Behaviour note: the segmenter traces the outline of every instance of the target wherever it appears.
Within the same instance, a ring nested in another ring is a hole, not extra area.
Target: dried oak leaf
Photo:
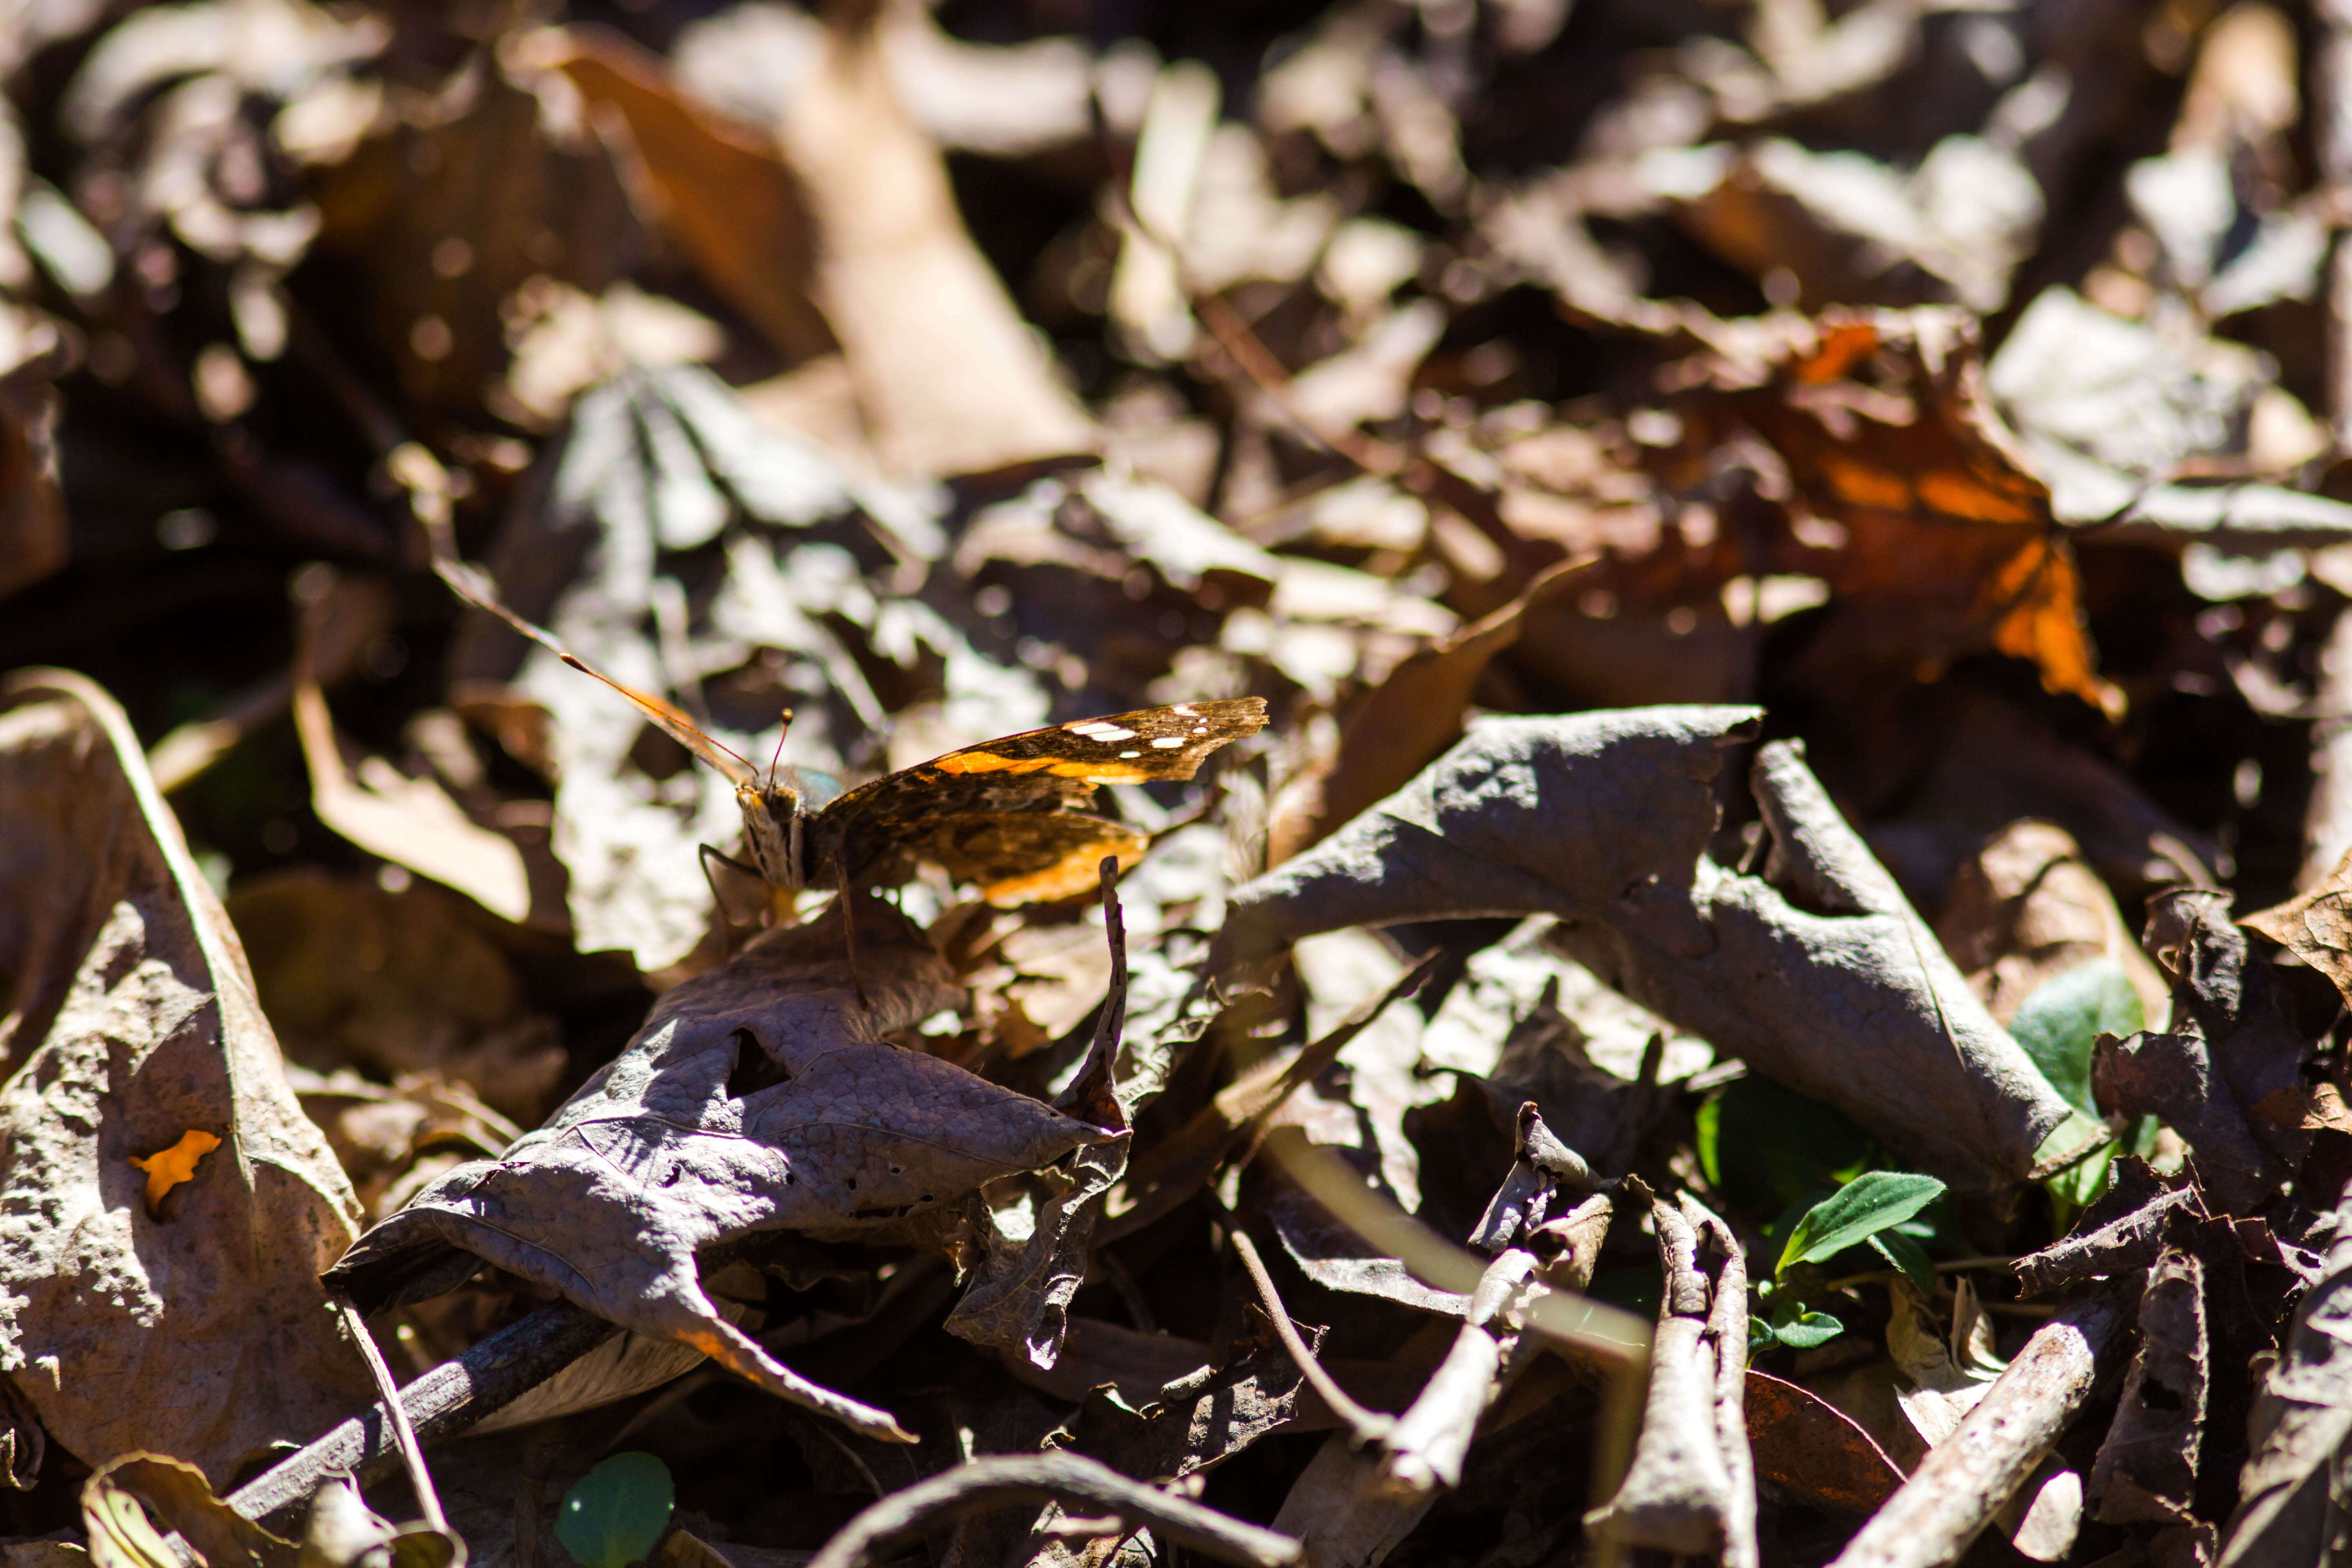
[[[313,1436],[373,1395],[371,1377],[325,1306],[316,1277],[356,1232],[357,1205],[323,1138],[296,1105],[236,937],[154,786],[126,719],[104,692],[77,675],[26,670],[0,697],[0,1066],[12,1072],[0,1113],[0,1365],[60,1445],[93,1463],[135,1448],[174,1453],[222,1482],[279,1442]],[[176,1191],[166,1222],[150,1216],[131,1158],[171,1146],[193,1126],[224,1140]]]
[[[2035,663],[2046,688],[2113,710],[2121,696],[2095,674],[2095,655],[2084,628],[2078,569],[2052,514],[2048,486],[2033,473],[1985,393],[1979,343],[1965,316],[1948,310],[1827,312],[1816,321],[1788,320],[1735,343],[1706,367],[1711,384],[1683,405],[1699,440],[1685,444],[1669,464],[1710,463],[1727,426],[1746,426],[1777,450],[1807,511],[1846,531],[1842,545],[1795,551],[1780,570],[1817,574],[1842,598],[1884,615],[1870,640],[1898,645],[1930,668],[1984,647]]]
[[[438,1295],[488,1259],[635,1331],[696,1348],[765,1389],[880,1437],[911,1441],[888,1416],[802,1380],[723,1317],[702,1289],[696,1251],[755,1231],[789,1230],[827,1239],[954,1235],[961,1201],[991,1180],[1039,1168],[1112,1135],[930,1056],[883,1040],[957,1000],[947,965],[916,929],[887,906],[870,900],[859,905],[856,964],[867,1004],[852,980],[838,907],[813,925],[772,932],[737,959],[668,991],[623,1054],[502,1158],[454,1168],[356,1245],[328,1276],[368,1309]]]

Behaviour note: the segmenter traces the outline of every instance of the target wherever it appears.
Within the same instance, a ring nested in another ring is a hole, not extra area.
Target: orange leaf
[[[148,1174],[145,1197],[151,1215],[160,1215],[160,1206],[166,1194],[175,1186],[193,1179],[200,1159],[220,1146],[221,1139],[208,1132],[191,1129],[174,1144],[148,1157],[131,1156],[130,1163]]]
[[[2048,487],[2032,472],[1989,403],[1972,330],[1948,312],[1831,312],[1811,325],[1814,342],[1779,345],[1788,356],[1776,364],[1727,363],[1717,374],[1727,412],[1778,450],[1807,510],[1846,529],[1847,541],[1832,558],[1811,565],[1839,595],[1900,611],[1906,636],[1928,667],[1986,647],[2037,664],[2045,686],[2114,712],[2121,695],[2100,679],[2083,619],[2079,574],[2071,551],[2050,511]]]

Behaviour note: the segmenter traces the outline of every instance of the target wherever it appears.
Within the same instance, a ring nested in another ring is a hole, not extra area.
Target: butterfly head
[[[736,794],[745,826],[747,850],[762,877],[772,886],[796,891],[806,885],[807,879],[803,850],[803,824],[838,787],[812,789],[797,771],[781,765],[782,743],[794,714],[788,707],[782,713],[782,728],[766,772],[739,780]]]
[[[803,854],[803,826],[809,805],[791,774],[771,771],[764,779],[738,784],[736,794],[745,826],[745,847],[757,869],[772,886],[796,891],[807,883]]]

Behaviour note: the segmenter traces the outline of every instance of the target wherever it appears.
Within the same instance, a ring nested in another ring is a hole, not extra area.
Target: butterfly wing
[[[564,664],[605,684],[634,703],[648,720],[739,787],[759,784],[759,769],[699,730],[682,710],[660,697],[635,689],[604,674],[570,650],[556,637],[505,606],[489,577],[470,564],[436,556],[433,565],[446,585],[466,602],[493,616],[526,637],[554,653]]]
[[[998,889],[1016,889],[1026,877],[1053,887],[1085,872],[1071,892],[1092,885],[1095,865],[1104,854],[1118,854],[1125,864],[1140,853],[1141,840],[1129,829],[1066,809],[1087,800],[1100,784],[1190,779],[1208,754],[1264,727],[1266,716],[1263,699],[1247,698],[1138,710],[1034,730],[950,752],[852,790],[828,805],[809,826],[808,858],[812,868],[839,864],[852,877],[889,867],[905,856],[934,859],[959,878]],[[992,837],[977,837],[974,821],[1009,819]],[[1013,902],[1064,896],[1061,892],[1007,892]],[[1057,825],[1011,824],[1017,816]]]
[[[1129,826],[1078,812],[1049,811],[945,816],[929,820],[919,837],[902,841],[901,847],[915,858],[937,863],[959,882],[976,885],[987,901],[1003,908],[1055,900],[1093,891],[1098,885],[1100,861],[1115,857],[1122,872],[1139,859],[1149,841]]]

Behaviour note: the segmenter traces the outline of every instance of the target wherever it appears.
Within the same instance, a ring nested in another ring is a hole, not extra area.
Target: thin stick
[[[2116,1355],[2126,1324],[2116,1300],[2104,1292],[2072,1306],[2064,1316],[2038,1331],[1955,1430],[1931,1449],[1908,1479],[1849,1542],[1832,1568],[1939,1568],[1955,1563],[2048,1451],[2091,1394],[2101,1363]]]
[[[1249,1274],[1276,1331],[1309,1385],[1347,1426],[1359,1445],[1383,1440],[1394,1427],[1394,1417],[1368,1409],[1354,1400],[1320,1363],[1287,1312],[1250,1236],[1237,1227],[1231,1234],[1232,1246]]]
[[[387,1412],[425,1524],[437,1531],[447,1531],[446,1520],[415,1431],[388,1368],[355,1303],[339,1292],[331,1294],[330,1300],[343,1319],[375,1381],[383,1408]]]
[[[422,1375],[401,1390],[396,1405],[423,1442],[459,1433],[547,1380],[620,1331],[618,1327],[566,1302],[538,1310],[482,1340],[461,1355]],[[394,1468],[400,1454],[388,1407],[379,1404],[338,1426],[232,1494],[226,1501],[242,1517],[265,1524],[302,1507],[327,1474],[350,1471],[364,1486]]]
[[[1052,1500],[1114,1516],[1129,1525],[1149,1525],[1171,1541],[1247,1568],[1286,1568],[1302,1561],[1303,1548],[1297,1540],[1228,1517],[1199,1503],[1140,1484],[1092,1459],[1066,1452],[1029,1456],[999,1456],[972,1460],[883,1499],[863,1510],[832,1538],[806,1568],[870,1568],[886,1544],[919,1533],[934,1522],[970,1515],[1012,1502]]]

